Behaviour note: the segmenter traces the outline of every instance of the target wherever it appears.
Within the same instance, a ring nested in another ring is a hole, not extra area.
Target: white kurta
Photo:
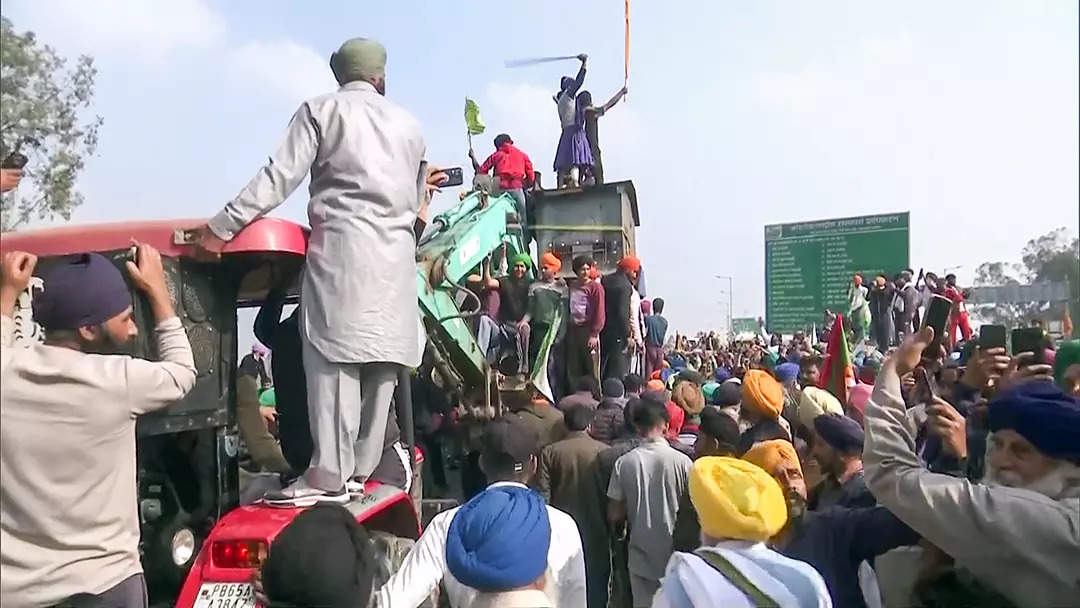
[[[331,363],[388,362],[417,367],[420,361],[413,225],[426,192],[425,146],[418,122],[367,83],[354,80],[334,92],[304,102],[293,116],[282,144],[248,185],[210,221],[210,228],[219,238],[230,240],[244,227],[281,204],[300,184],[310,169],[308,216],[311,230],[302,287],[300,327],[302,336]]]

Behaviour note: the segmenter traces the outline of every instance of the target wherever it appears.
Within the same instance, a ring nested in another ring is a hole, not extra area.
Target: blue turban
[[[717,383],[723,383],[731,377],[730,371],[724,367],[718,367],[714,372],[714,378]]]
[[[853,419],[843,415],[835,414],[824,414],[815,417],[813,421],[814,429],[822,440],[831,447],[841,452],[862,451],[864,442],[864,432],[861,426]]]
[[[672,354],[669,358],[669,364],[671,369],[677,372],[687,368],[687,366],[685,358],[678,354]]]
[[[789,383],[797,378],[800,370],[799,364],[793,363],[784,363],[775,367],[774,372],[777,380],[783,384]]]
[[[483,491],[460,508],[451,521],[447,535],[446,556],[448,570],[463,584],[480,591],[491,592],[506,591],[526,586],[540,578],[546,570],[551,534],[549,516],[544,501],[538,493],[530,489],[514,486],[498,486]]]
[[[98,325],[121,313],[132,305],[131,294],[119,269],[101,254],[87,253],[65,259],[51,267],[43,276],[44,291],[32,298],[34,319],[46,330],[72,330],[81,327]]]
[[[1051,381],[1028,381],[1002,392],[989,403],[989,429],[995,432],[1002,429],[1010,429],[1016,431],[1047,456],[1080,464],[1080,400],[1067,394]]]

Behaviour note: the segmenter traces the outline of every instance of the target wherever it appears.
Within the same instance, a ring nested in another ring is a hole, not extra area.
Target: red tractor
[[[85,252],[99,252],[121,267],[131,256],[131,239],[151,244],[161,252],[172,302],[190,338],[197,371],[197,385],[185,399],[160,412],[140,418],[137,425],[138,492],[141,533],[140,552],[153,605],[208,608],[256,606],[250,581],[254,571],[266,557],[272,540],[301,510],[239,505],[242,491],[238,463],[241,444],[236,421],[237,309],[261,305],[274,278],[300,268],[306,251],[307,228],[281,219],[261,219],[244,230],[226,246],[220,263],[207,264],[191,258],[190,233],[206,220],[172,220],[77,226],[4,234],[0,241],[0,251],[23,250],[39,256],[38,273],[65,256]],[[392,564],[398,564],[419,534],[418,504],[403,490],[370,482],[364,495],[347,506],[359,521],[375,534]],[[41,340],[43,335],[32,319],[33,281],[31,291],[20,297],[16,313],[16,340]],[[141,330],[135,355],[154,360],[150,314],[145,300],[133,290],[135,314]],[[406,383],[395,397],[405,441],[412,446],[410,401]],[[414,484],[419,490],[419,457],[413,448]]]

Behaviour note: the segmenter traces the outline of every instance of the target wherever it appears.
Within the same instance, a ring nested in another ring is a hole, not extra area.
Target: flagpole
[[[624,45],[624,89],[628,88],[629,74],[630,40],[630,5],[629,0],[625,0],[625,22]]]

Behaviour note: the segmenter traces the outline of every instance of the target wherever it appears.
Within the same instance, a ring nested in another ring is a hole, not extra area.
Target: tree
[[[1021,251],[1021,264],[1008,264],[1001,262],[985,262],[976,269],[975,286],[990,286],[1047,282],[1068,282],[1070,291],[1069,311],[1074,323],[1080,320],[1080,239],[1070,237],[1068,230],[1062,227],[1029,241]],[[997,303],[978,306],[978,313],[995,323],[1017,326],[1039,316],[1049,306],[1046,301],[1016,304]]]
[[[98,141],[98,131],[103,122],[101,116],[85,117],[93,97],[96,70],[91,57],[82,54],[72,66],[51,47],[39,42],[33,32],[15,33],[11,20],[0,16],[0,160],[16,149],[29,157],[20,186],[0,198],[0,231],[12,230],[35,220],[47,220],[58,216],[68,220],[73,210],[83,202],[83,196],[76,188],[76,180],[88,157],[93,155]]]

